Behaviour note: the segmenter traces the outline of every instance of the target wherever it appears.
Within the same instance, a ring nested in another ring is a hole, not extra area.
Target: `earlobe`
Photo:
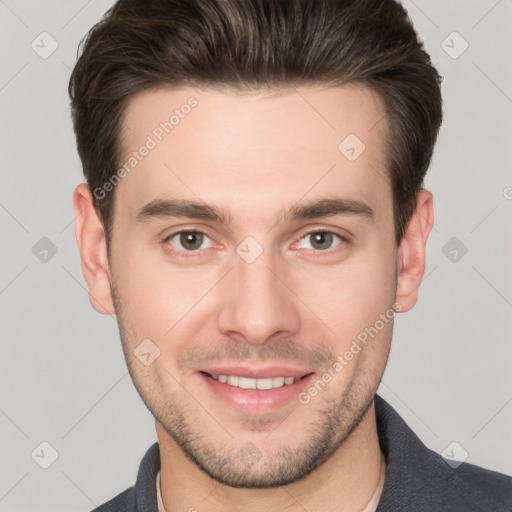
[[[82,272],[87,283],[89,291],[89,299],[92,307],[102,314],[115,314],[115,310],[110,289],[111,276],[107,254],[106,240],[103,225],[94,206],[93,198],[87,183],[81,183],[75,188],[73,196],[73,207],[75,218],[75,233],[81,260]]]
[[[434,218],[433,205],[433,197],[430,191],[422,188],[417,194],[416,208],[405,230],[403,238],[398,251],[398,275],[396,295],[396,301],[400,303],[402,312],[408,311],[416,304],[418,296],[418,292],[425,270],[425,262],[426,244],[433,225]]]

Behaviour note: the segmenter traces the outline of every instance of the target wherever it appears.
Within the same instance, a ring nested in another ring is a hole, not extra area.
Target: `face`
[[[234,487],[273,487],[299,480],[328,459],[350,434],[370,407],[384,370],[390,346],[397,286],[397,250],[394,240],[392,192],[386,166],[384,142],[387,128],[381,98],[365,87],[345,86],[333,88],[305,87],[281,94],[225,92],[187,88],[146,92],[133,98],[126,111],[122,144],[125,172],[115,187],[115,207],[110,274],[114,302],[126,361],[136,388],[170,442],[215,480]]]

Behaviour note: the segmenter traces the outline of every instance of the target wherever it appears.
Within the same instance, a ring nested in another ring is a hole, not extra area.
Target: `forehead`
[[[370,202],[375,210],[390,204],[391,190],[385,160],[386,121],[382,101],[378,95],[366,87],[351,85],[339,87],[306,87],[277,91],[244,92],[194,88],[164,89],[142,92],[133,97],[126,108],[121,134],[121,167],[126,169],[116,191],[116,209],[133,217],[143,205],[165,194],[215,204],[241,218],[258,212],[262,220],[267,210],[269,215],[304,198],[324,197],[327,193]]]

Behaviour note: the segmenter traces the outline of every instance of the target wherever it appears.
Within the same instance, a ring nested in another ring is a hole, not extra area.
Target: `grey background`
[[[102,316],[90,307],[75,240],[71,197],[74,187],[83,180],[69,114],[67,84],[79,40],[112,4],[111,0],[35,1],[0,0],[1,46],[0,104],[1,112],[1,156],[0,218],[2,234],[0,285],[1,337],[0,380],[0,511],[88,511],[134,484],[140,458],[156,439],[153,420],[134,389],[124,363],[115,317]],[[512,2],[508,0],[408,0],[404,3],[444,79],[445,122],[426,185],[434,193],[436,220],[428,245],[427,267],[417,306],[409,313],[398,315],[390,360],[379,393],[393,405],[427,446],[441,453],[455,440],[458,455],[467,451],[469,462],[512,475],[512,395],[511,378],[512,290],[512,199],[511,150],[512,132],[512,73],[510,62],[512,43]],[[59,43],[56,51],[44,60],[30,45],[45,30]],[[32,251],[43,237],[50,239],[58,251],[41,262]],[[52,455],[44,440],[58,452],[58,458],[46,470],[37,465]],[[457,31],[470,46],[457,58],[465,42],[452,32]],[[459,247],[446,244],[455,236]],[[462,243],[469,251],[462,256]]]

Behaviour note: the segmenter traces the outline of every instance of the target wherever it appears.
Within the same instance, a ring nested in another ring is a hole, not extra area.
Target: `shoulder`
[[[468,463],[463,463],[457,469],[453,470],[453,476],[455,485],[460,485],[462,488],[467,487],[473,489],[477,489],[481,492],[493,497],[511,509],[512,509],[512,477],[501,473]]]
[[[136,512],[135,497],[134,487],[130,487],[107,502],[99,506],[90,512]]]
[[[471,512],[510,512],[512,508],[512,477],[486,468],[469,463],[462,463],[454,467],[437,452],[424,446],[417,449],[415,461],[411,460],[406,470],[414,475],[409,482],[409,488],[405,490],[405,494],[411,497],[417,496],[419,502],[423,504],[424,508],[419,506],[418,510],[439,511],[443,510]],[[422,465],[421,470],[416,466]]]
[[[438,453],[426,447],[395,410],[383,399],[376,394],[375,401],[379,441],[388,465],[384,487],[377,512],[405,512],[410,510],[413,502],[415,512],[438,512],[443,511],[460,512],[510,512],[512,508],[512,477],[468,463],[452,465]]]

